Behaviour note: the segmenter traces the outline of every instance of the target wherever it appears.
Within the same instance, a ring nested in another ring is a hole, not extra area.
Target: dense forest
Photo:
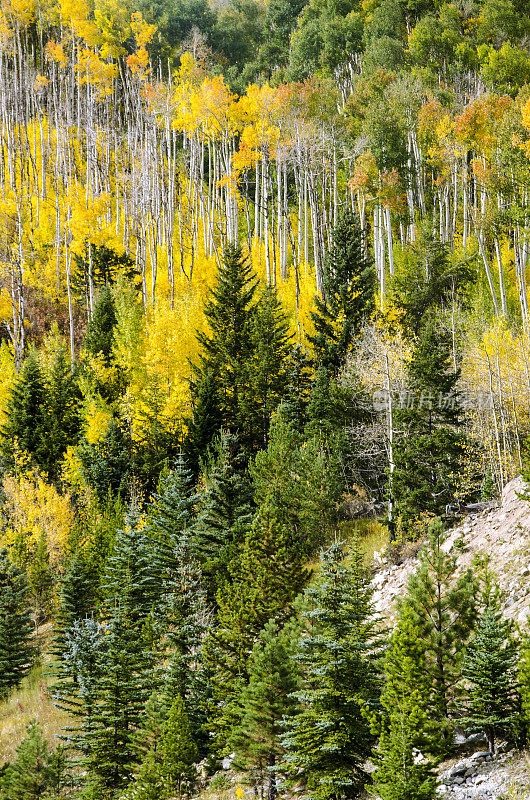
[[[530,320],[527,273],[530,251],[530,14],[526,0],[261,0],[126,2],[111,0],[3,0],[0,16],[0,698],[7,705],[31,679],[58,714],[52,731],[31,719],[0,768],[0,800],[165,800],[196,797],[343,800],[369,794],[381,800],[433,800],[436,765],[454,751],[454,731],[483,732],[492,756],[500,739],[525,747],[530,733],[530,632],[503,618],[488,553],[463,575],[457,571],[458,552],[445,546],[448,528],[468,507],[496,499],[514,475],[530,476]],[[391,561],[420,554],[391,626],[373,611],[371,579],[373,532]]]

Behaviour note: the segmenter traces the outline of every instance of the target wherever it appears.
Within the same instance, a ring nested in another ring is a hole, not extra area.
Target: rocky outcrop
[[[458,526],[451,530],[444,546],[448,549],[457,547],[459,555],[459,569],[464,570],[471,566],[475,556],[487,554],[491,557],[490,565],[497,578],[498,583],[503,593],[503,614],[521,625],[525,625],[530,611],[530,503],[519,496],[527,489],[521,478],[516,478],[505,487],[500,506],[489,506],[479,514],[467,516]],[[375,558],[379,565],[372,581],[376,609],[384,616],[392,618],[395,614],[394,601],[404,593],[409,576],[417,567],[417,558],[412,558],[399,565],[392,565],[376,554]]]
[[[513,619],[518,626],[526,628],[529,623],[530,605],[530,502],[520,496],[528,489],[521,478],[515,478],[504,488],[500,505],[490,504],[478,513],[469,515],[456,527],[450,531],[444,547],[448,550],[455,548],[458,553],[458,569],[464,571],[471,566],[476,556],[489,555],[491,568],[502,592],[502,608],[504,616]],[[438,796],[448,800],[530,800],[530,769],[528,754],[517,752],[500,752],[492,759],[487,751],[479,750],[470,756],[442,764],[438,771]],[[395,616],[395,600],[405,593],[408,578],[418,567],[417,557],[412,557],[398,565],[391,564],[383,556],[375,554],[376,569],[372,582],[376,610],[391,623]]]

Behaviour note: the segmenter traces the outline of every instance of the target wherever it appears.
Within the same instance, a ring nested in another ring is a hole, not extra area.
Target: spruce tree
[[[170,469],[163,470],[160,476],[156,492],[152,497],[148,508],[147,527],[150,536],[156,540],[158,544],[173,554],[180,547],[189,540],[195,517],[200,494],[194,490],[192,482],[192,474],[183,455],[181,453],[175,461],[174,466]]]
[[[88,323],[86,332],[84,345],[86,350],[93,355],[101,355],[107,367],[111,363],[114,328],[117,322],[114,303],[111,290],[109,286],[105,286],[98,296],[94,308],[93,313]]]
[[[308,337],[315,351],[318,365],[326,369],[331,375],[336,376],[344,363],[353,341],[354,336],[358,333],[362,323],[375,309],[375,274],[372,266],[364,254],[362,233],[357,219],[351,211],[347,210],[340,219],[333,232],[333,243],[324,264],[323,298],[315,297],[316,311],[311,314],[316,333]]]
[[[188,431],[185,446],[185,450],[194,476],[198,475],[200,468],[201,460],[205,458],[209,448],[222,426],[221,398],[219,392],[218,382],[213,369],[205,367],[200,377],[194,387],[193,396],[193,414],[188,423]]]
[[[71,673],[71,665],[67,665],[65,660],[68,652],[68,636],[73,633],[74,624],[92,615],[96,606],[97,592],[96,578],[82,551],[78,550],[68,565],[59,583],[59,603],[54,626],[54,635],[52,649],[54,658],[53,671],[55,682],[52,692],[58,697],[72,680],[77,681],[77,675]]]
[[[194,556],[201,563],[210,598],[214,595],[217,587],[229,578],[228,565],[238,553],[243,543],[253,515],[251,487],[245,471],[238,438],[222,430],[213,453],[213,462],[205,477],[206,488],[200,500],[198,516],[191,540],[191,549]]]
[[[205,729],[206,715],[210,694],[210,676],[204,653],[204,643],[214,624],[214,616],[203,587],[201,570],[197,562],[192,559],[183,547],[177,554],[176,565],[162,602],[162,621],[164,629],[162,666],[158,671],[158,679],[163,698],[169,707],[175,695],[180,695],[184,700],[192,735],[202,757],[207,753],[208,745]]]
[[[433,713],[440,719],[448,719],[455,710],[455,688],[460,678],[462,655],[476,620],[476,597],[478,589],[471,570],[457,574],[457,554],[444,549],[446,535],[440,520],[436,520],[430,525],[428,541],[419,553],[420,564],[416,572],[410,577],[404,603],[410,607],[415,624],[425,645],[427,670],[433,688],[434,706]]]
[[[11,390],[7,405],[7,420],[2,432],[4,440],[3,447],[4,459],[7,464],[12,464],[15,451],[27,453],[36,467],[45,467],[46,459],[47,400],[46,385],[34,350],[32,350],[24,361],[21,371]]]
[[[462,666],[462,674],[464,681],[464,715],[461,722],[471,732],[483,731],[487,738],[490,753],[495,754],[495,742],[500,734],[513,735],[515,724],[519,714],[519,704],[517,692],[517,648],[512,636],[510,620],[502,620],[501,614],[493,608],[488,608],[480,618],[475,633],[466,650]]]
[[[302,690],[296,694],[303,708],[290,722],[282,741],[286,751],[284,767],[294,780],[306,782],[306,796],[312,800],[339,800],[355,797],[367,779],[363,766],[373,743],[367,716],[377,702],[378,690],[377,661],[379,656],[369,579],[362,567],[362,558],[358,550],[352,553],[350,565],[345,564],[343,547],[337,542],[322,553],[320,572],[316,582],[305,591],[308,609],[302,618],[302,625],[307,627],[307,633],[301,637],[297,658],[302,674]]]
[[[235,751],[234,767],[248,773],[255,792],[260,791],[261,796],[265,787],[267,800],[273,800],[277,795],[277,770],[284,751],[280,740],[287,721],[298,709],[298,704],[293,695],[298,687],[298,671],[293,659],[293,653],[299,633],[295,625],[289,624],[281,630],[274,620],[270,620],[261,632],[252,650],[248,665],[249,683],[244,688],[240,699],[241,711],[241,722],[230,732],[229,747]]]
[[[288,422],[295,431],[302,433],[307,420],[306,412],[311,388],[311,378],[313,371],[313,363],[303,348],[298,344],[290,354],[285,364],[286,378],[286,386],[279,411],[284,419]]]
[[[148,641],[139,628],[137,618],[130,616],[127,609],[122,613],[118,602],[110,620],[105,626],[104,647],[100,655],[101,671],[94,686],[95,710],[92,726],[84,731],[83,749],[86,754],[86,763],[90,780],[100,787],[115,792],[124,788],[132,778],[138,762],[137,733],[140,728],[145,705],[152,689],[154,659]]]
[[[131,487],[133,468],[131,456],[132,445],[129,438],[117,420],[113,418],[110,422],[107,430],[104,436],[94,444],[83,439],[77,450],[85,481],[96,492],[99,502],[103,505],[109,501],[109,494],[118,497],[128,499]]]
[[[97,725],[97,704],[99,683],[105,668],[105,656],[107,645],[105,630],[101,624],[91,619],[86,618],[75,622],[65,635],[64,644],[61,648],[61,663],[58,678],[51,690],[54,703],[58,708],[65,710],[76,723],[65,728],[62,738],[72,751],[81,753],[80,761],[85,769],[90,760],[93,738]]]
[[[394,409],[394,420],[396,432],[394,448],[394,468],[392,484],[396,513],[401,516],[405,528],[409,527],[425,511],[439,516],[445,513],[446,505],[452,501],[458,488],[465,440],[462,431],[461,400],[456,387],[461,372],[452,368],[451,341],[445,332],[439,330],[435,320],[431,319],[424,329],[414,348],[409,370],[406,407]]]
[[[38,543],[27,564],[26,571],[28,587],[28,593],[32,609],[32,614],[36,627],[50,617],[53,601],[52,595],[53,585],[53,579],[50,567],[50,555],[48,550],[46,534],[43,530],[39,537]]]
[[[252,399],[252,388],[249,382],[248,365],[252,357],[254,346],[252,331],[252,319],[256,281],[250,267],[239,246],[228,244],[225,250],[223,264],[217,276],[217,281],[204,310],[209,333],[198,333],[198,341],[201,348],[200,362],[195,371],[195,379],[192,384],[192,401],[195,406],[198,388],[206,374],[213,371],[217,381],[222,427],[238,433],[244,446],[251,447],[250,432],[245,430],[245,407]],[[199,453],[200,458],[205,453]]]
[[[138,414],[138,431],[132,443],[134,472],[135,478],[138,481],[143,494],[148,497],[155,489],[162,469],[176,458],[179,447],[179,435],[173,431],[165,414],[166,398],[155,377],[150,386],[146,387],[142,393],[142,407]]]
[[[405,606],[402,610],[384,662],[384,684],[381,696],[382,716],[379,742],[374,751],[374,760],[377,766],[372,792],[381,800],[431,800],[435,797],[436,781],[432,769],[432,763],[426,755],[429,751],[432,728],[430,721],[430,698],[431,688],[426,667],[425,644],[416,628],[410,607]],[[422,753],[424,759],[417,759],[418,751]]]
[[[50,372],[46,379],[47,396],[46,419],[46,434],[43,444],[43,467],[52,481],[57,481],[60,476],[60,465],[68,446],[75,446],[79,439],[81,424],[79,413],[79,391],[64,350],[61,346],[55,355]]]
[[[291,337],[288,320],[273,288],[269,287],[261,296],[252,315],[253,352],[247,367],[249,371],[252,390],[246,399],[244,410],[246,430],[251,430],[255,449],[266,448],[270,418],[276,409],[284,393],[287,381],[286,367],[290,348]]]
[[[18,687],[22,679],[28,672],[31,666],[34,654],[34,649],[31,643],[32,629],[29,612],[27,608],[28,589],[25,577],[18,567],[10,562],[7,551],[3,550],[0,554],[0,698],[6,698],[11,689]]]
[[[163,592],[163,588],[159,582],[159,574],[158,569],[159,561],[156,557],[154,544],[141,525],[139,512],[133,502],[126,517],[126,526],[117,533],[112,553],[108,558],[104,582],[105,602],[109,614],[112,614],[114,609],[119,608],[120,614],[126,614],[128,622],[138,627],[138,632]]]

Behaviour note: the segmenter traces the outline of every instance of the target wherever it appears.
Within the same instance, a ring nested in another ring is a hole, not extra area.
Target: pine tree
[[[503,620],[500,613],[493,608],[488,608],[479,620],[475,633],[466,650],[461,672],[465,682],[465,693],[463,725],[470,731],[482,730],[487,737],[490,753],[495,754],[495,743],[499,734],[513,734],[513,729],[518,716],[519,706],[517,692],[517,649],[511,633],[511,624],[509,620]]]
[[[336,376],[344,363],[355,336],[358,332],[362,323],[375,309],[375,276],[373,268],[364,255],[362,231],[356,218],[351,211],[347,210],[340,219],[333,232],[333,243],[324,265],[323,298],[315,298],[316,310],[311,315],[315,329],[315,335],[308,337],[315,351],[318,365],[329,371],[331,375]]]
[[[464,443],[464,436],[461,431],[461,401],[456,387],[461,371],[452,369],[451,344],[447,335],[437,329],[436,322],[431,318],[415,346],[409,370],[408,408],[396,408],[394,414],[395,428],[400,433],[396,436],[394,448],[394,467],[392,487],[397,515],[401,515],[405,527],[409,527],[420,514],[427,512],[440,516],[445,513],[446,506],[454,497],[459,481]]]
[[[296,694],[303,708],[290,722],[282,741],[286,749],[285,769],[296,781],[303,780],[307,783],[307,797],[313,800],[339,800],[355,797],[367,778],[363,765],[371,749],[372,739],[366,716],[376,703],[378,692],[377,664],[378,651],[369,579],[362,567],[362,555],[354,550],[349,567],[344,562],[344,552],[338,542],[322,553],[321,568],[317,581],[305,591],[309,608],[302,619],[302,625],[307,627],[307,633],[301,639],[297,658],[302,674],[302,690]]]
[[[454,689],[460,678],[461,662],[464,648],[475,622],[477,585],[471,570],[457,574],[457,555],[444,550],[446,535],[440,520],[435,520],[430,526],[428,543],[419,551],[420,564],[415,574],[410,577],[404,602],[410,606],[416,626],[425,645],[427,670],[434,691],[434,712],[437,718],[448,719],[454,708]]]
[[[430,720],[430,684],[426,668],[425,645],[416,628],[410,607],[405,606],[402,610],[384,662],[385,681],[381,697],[383,716],[380,728],[380,738],[374,753],[374,760],[377,766],[372,792],[381,800],[431,800],[435,797],[436,781],[432,769],[432,763],[424,754],[429,752],[429,740],[432,735]],[[418,751],[422,752],[423,758],[418,758]]]
[[[32,663],[34,652],[30,639],[32,632],[29,612],[27,606],[28,589],[24,575],[16,566],[10,562],[7,552],[4,550],[0,552],[0,698],[6,698],[10,690],[19,686],[22,679],[28,672]]]
[[[19,451],[27,453],[35,466],[42,467],[46,463],[47,394],[44,380],[35,351],[31,350],[24,362],[21,371],[10,393],[7,406],[7,420],[2,432],[4,440],[3,450],[5,463],[12,464],[14,452]]]
[[[93,355],[101,355],[106,365],[110,365],[112,357],[112,352],[114,329],[117,322],[114,303],[110,287],[106,286],[99,294],[95,303],[93,313],[88,323],[86,332],[84,345],[86,350]]]
[[[14,762],[8,765],[0,778],[0,795],[3,800],[30,800],[44,796],[57,798],[64,784],[64,777],[65,759],[60,747],[56,753],[51,753],[41,729],[36,720],[32,720],[27,726],[25,739],[16,748],[16,758]]]
[[[200,364],[195,370],[195,380],[192,385],[192,401],[194,405],[199,385],[207,372],[213,371],[216,377],[219,395],[222,427],[238,433],[244,446],[250,446],[249,433],[245,429],[245,405],[251,402],[252,389],[249,383],[248,365],[253,353],[252,319],[256,281],[240,247],[228,244],[225,250],[223,264],[218,274],[216,287],[212,290],[204,311],[210,334],[198,333],[198,340],[201,347]]]
[[[238,439],[232,434],[222,431],[214,449],[212,466],[205,477],[206,487],[199,504],[199,511],[196,525],[191,540],[191,552],[201,564],[210,598],[212,599],[218,586],[229,577],[228,566],[241,548],[253,516],[251,488],[244,469],[243,460]]]
[[[168,795],[181,798],[184,794],[188,796],[196,780],[196,771],[195,764],[198,753],[197,747],[191,736],[188,718],[182,698],[177,694],[170,707],[161,743],[162,773]]]
[[[278,522],[284,525],[290,531],[291,547],[310,558],[323,543],[335,520],[337,503],[342,493],[342,484],[316,438],[305,443],[302,437],[287,421],[281,412],[272,418],[267,449],[258,453],[250,468],[255,491],[255,501],[259,508],[266,504]]]
[[[277,769],[284,751],[280,740],[287,720],[298,710],[298,704],[293,695],[298,685],[297,669],[292,657],[299,633],[295,625],[289,624],[281,630],[274,620],[270,620],[261,632],[258,640],[253,647],[248,666],[249,681],[242,693],[240,701],[242,714],[241,723],[230,732],[229,747],[235,751],[234,767],[249,772],[254,789],[263,793],[263,788],[267,786],[267,800],[274,800],[277,794]]]
[[[205,654],[211,666],[212,704],[209,723],[216,736],[216,742],[224,744],[232,728],[241,723],[240,689],[248,678],[247,666],[254,642],[269,620],[274,618],[279,624],[286,621],[294,614],[293,603],[308,581],[310,573],[304,566],[304,550],[296,545],[289,527],[278,521],[272,509],[265,505],[260,509],[247,536],[239,559],[231,565],[231,581],[221,586],[217,593],[218,614],[217,625],[206,641]]]

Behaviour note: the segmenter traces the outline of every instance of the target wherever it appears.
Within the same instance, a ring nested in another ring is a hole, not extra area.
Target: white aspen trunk
[[[393,243],[392,232],[391,220],[391,216],[389,208],[385,206],[385,214],[387,237],[388,254],[389,264],[389,271],[391,276],[395,275],[394,274]]]

